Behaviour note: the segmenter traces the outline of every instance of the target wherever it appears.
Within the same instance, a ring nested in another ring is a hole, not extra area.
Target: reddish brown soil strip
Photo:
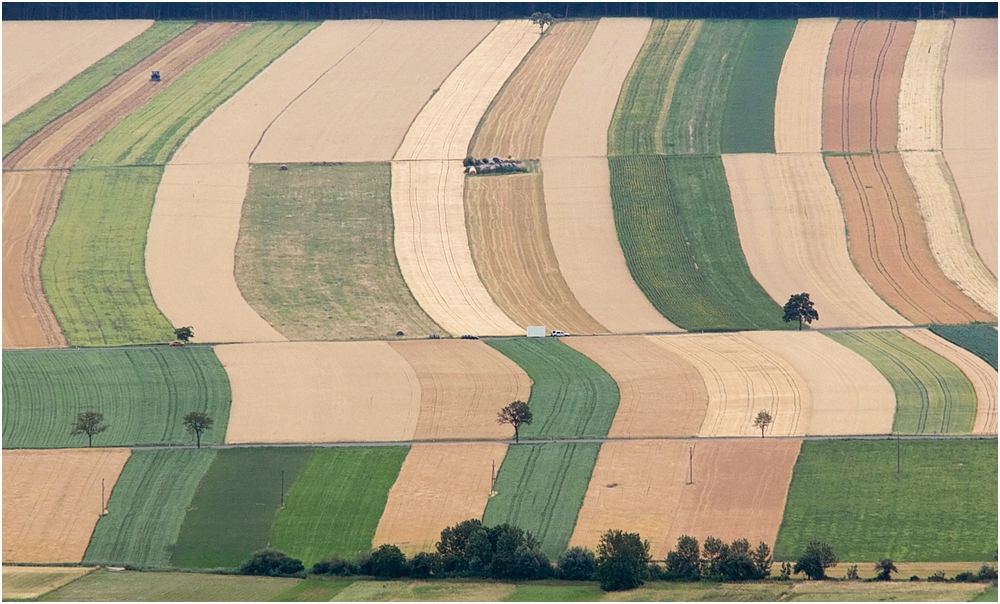
[[[913,323],[922,324],[934,323],[955,324],[974,321],[995,322],[995,317],[979,307],[959,290],[943,273],[931,253],[915,193],[898,153],[845,157],[826,157],[826,165],[841,199],[847,224],[849,251],[859,271],[872,287],[888,304]]]
[[[862,152],[872,150],[895,151],[897,139],[897,101],[905,58],[910,45],[915,27],[915,22],[842,20],[838,25],[833,36],[828,56],[824,88],[823,117],[823,150],[837,152]]]
[[[420,386],[420,410],[413,439],[418,440],[451,439],[509,439],[509,428],[497,424],[496,417],[499,409],[515,400],[527,401],[531,391],[531,380],[521,368],[501,353],[481,342],[456,340],[452,341],[425,341],[393,342],[389,345],[409,363],[418,378]]]
[[[617,383],[620,394],[619,406],[608,436],[614,438],[690,437],[698,433],[706,414],[709,398],[703,379],[695,367],[678,355],[641,336],[610,336],[612,337],[568,338],[565,342],[600,365]]]

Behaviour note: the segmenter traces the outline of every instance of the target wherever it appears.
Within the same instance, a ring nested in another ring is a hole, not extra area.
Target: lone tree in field
[[[545,27],[552,24],[554,20],[551,14],[549,13],[534,12],[530,17],[531,21],[536,24],[540,26],[540,34],[544,32]]]
[[[795,564],[793,572],[797,574],[801,572],[805,573],[810,579],[817,580],[821,580],[826,578],[825,569],[835,566],[839,562],[830,545],[824,542],[818,541],[811,541],[807,546],[805,551]]]
[[[883,559],[875,564],[874,569],[877,573],[875,579],[879,581],[891,581],[891,573],[898,572],[898,570],[891,559]]]
[[[502,424],[509,424],[513,426],[515,430],[515,440],[519,444],[519,427],[522,425],[530,425],[533,418],[527,403],[517,400],[501,409],[498,415],[497,423]]]
[[[813,302],[810,301],[808,293],[792,294],[783,308],[784,314],[783,319],[786,323],[798,319],[799,327],[801,331],[803,322],[810,323],[814,320],[819,320],[818,312],[813,307]]]
[[[190,341],[194,337],[193,326],[187,326],[185,327],[181,327],[175,328],[175,335],[177,339],[186,343]]]
[[[74,436],[85,433],[88,437],[88,446],[92,448],[92,442],[93,436],[107,430],[109,426],[103,423],[104,417],[102,413],[91,411],[78,413],[71,435]]]
[[[184,415],[182,422],[189,433],[195,433],[197,440],[197,447],[200,448],[200,439],[203,431],[210,429],[215,421],[204,412],[194,411]]]
[[[753,423],[753,427],[760,427],[762,438],[764,438],[764,433],[767,427],[773,422],[773,418],[769,412],[765,410],[760,410]]]
[[[650,554],[648,541],[643,541],[638,534],[609,529],[601,538],[597,550],[597,557],[594,574],[604,592],[633,589],[642,585],[649,575]]]

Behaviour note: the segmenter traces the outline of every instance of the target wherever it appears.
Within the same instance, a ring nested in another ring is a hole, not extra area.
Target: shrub
[[[979,581],[987,582],[991,581],[995,582],[998,578],[998,570],[996,565],[990,564],[983,564],[977,573],[977,577]]]
[[[241,567],[239,573],[248,575],[269,576],[275,577],[284,576],[301,576],[304,572],[304,566],[301,560],[287,556],[284,552],[272,549],[266,549],[254,553]]]
[[[794,573],[804,572],[810,579],[817,580],[822,580],[826,578],[825,570],[836,565],[838,560],[830,545],[824,542],[818,541],[812,541],[807,546],[805,551],[796,563],[794,569]]]
[[[883,559],[875,564],[874,570],[877,572],[875,580],[880,581],[891,581],[891,573],[898,572],[898,570],[891,559]]]
[[[931,582],[945,582],[945,571],[938,571],[931,575],[926,579]]]
[[[557,576],[561,579],[575,581],[581,581],[590,580],[593,575],[595,567],[595,557],[593,552],[586,548],[575,546],[562,553],[557,562]]]
[[[409,561],[409,575],[414,578],[423,579],[427,578],[433,575],[437,576],[443,573],[443,560],[441,554],[434,552],[419,552]]]
[[[369,555],[360,566],[361,573],[367,575],[380,578],[397,578],[406,576],[409,570],[405,556],[397,546],[389,544],[383,544]]]
[[[638,534],[609,529],[601,538],[598,548],[595,570],[595,576],[604,591],[613,591],[633,589],[642,585],[648,576],[650,558],[648,541],[643,541]]]
[[[848,567],[846,574],[846,579],[849,580],[855,581],[859,580],[859,576],[857,570],[857,564]]]
[[[966,571],[957,574],[954,579],[955,582],[970,583],[977,582],[978,578],[976,574]]]
[[[916,581],[920,581],[920,577],[916,575],[912,575],[910,578],[911,583],[912,582]]]
[[[341,576],[350,576],[360,574],[360,570],[358,566],[355,562],[338,557],[332,557],[315,564],[311,570],[312,574],[320,575]]]
[[[678,538],[677,546],[675,550],[669,552],[666,559],[665,578],[669,580],[696,581],[701,578],[700,563],[700,548],[697,539],[686,535]]]

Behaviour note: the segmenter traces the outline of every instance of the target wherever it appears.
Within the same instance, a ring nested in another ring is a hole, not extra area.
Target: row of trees
[[[107,430],[110,426],[104,422],[104,417],[103,413],[92,411],[79,412],[70,434],[74,436],[84,434],[88,436],[88,446],[93,447],[93,437]],[[203,433],[212,427],[214,421],[206,412],[194,411],[185,415],[182,419],[182,423],[187,431],[196,436],[198,449],[200,447],[200,439]]]

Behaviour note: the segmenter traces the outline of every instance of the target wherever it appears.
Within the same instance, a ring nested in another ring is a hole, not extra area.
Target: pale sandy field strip
[[[943,104],[943,149],[964,206],[974,244],[984,262],[993,274],[997,276],[998,206],[997,104],[998,100],[997,19],[959,19],[955,23],[944,80]]]
[[[820,314],[817,327],[901,326],[910,324],[879,298],[857,271],[848,252],[843,210],[820,153],[804,154],[739,154],[722,156],[731,195],[742,247],[753,276],[778,304],[784,304],[792,293],[808,292]]]
[[[899,125],[898,130],[898,149],[906,151],[940,150],[942,143],[942,100],[945,71],[948,60],[948,53],[955,21],[948,20],[916,21],[913,38],[906,56],[901,81],[898,102]]]
[[[61,86],[88,67],[149,28],[153,20],[115,20],[111,21],[5,21],[2,26],[3,85],[2,100],[2,121],[5,123]]]
[[[971,382],[975,391],[977,400],[977,412],[972,433],[977,434],[997,434],[997,424],[998,376],[995,370],[981,359],[968,351],[947,341],[928,330],[903,330],[899,332],[956,365]]]
[[[2,571],[2,596],[4,600],[20,599],[24,600],[37,598],[93,571],[97,567],[56,567],[34,566],[10,566],[4,565]]]
[[[499,352],[482,342],[457,340],[445,341],[423,341],[393,342],[389,345],[409,363],[416,375],[420,386],[420,411],[413,438],[417,440],[456,439],[491,439],[500,440],[509,438],[509,428],[496,423],[496,417],[499,409],[515,400],[527,401],[531,392],[531,379],[519,366]]]
[[[106,497],[110,497],[116,481],[131,454],[129,449],[98,448],[94,449],[29,450],[10,450],[3,453],[3,561],[8,562],[35,562],[40,563],[81,562],[101,512],[102,478],[105,482]]]
[[[214,348],[229,376],[233,398],[226,438],[226,443],[280,443],[405,441],[413,438],[421,408],[421,391],[418,377],[408,363],[386,342],[287,342],[225,345]]]
[[[776,153],[810,153],[822,151],[822,115],[824,74],[831,41],[838,19],[805,19],[799,20],[783,61],[778,81],[775,108],[774,138]]]
[[[495,26],[493,21],[379,21],[371,24],[372,28],[333,64],[326,64],[321,76],[276,117],[262,137],[251,159],[253,163],[332,162],[388,161],[392,158],[414,118],[446,77]],[[336,24],[328,23],[326,45],[342,44]]]
[[[764,434],[786,436],[806,434],[813,405],[810,391],[803,377],[785,359],[741,333],[725,334],[691,334],[651,337],[652,341],[674,352],[693,364],[702,375],[709,397],[707,413],[698,436],[760,436],[760,430],[751,425],[760,410],[767,410],[774,420]]]
[[[960,197],[942,153],[935,151],[901,152],[903,164],[914,188],[922,217],[926,226],[928,242],[934,258],[944,274],[984,310],[996,315],[998,299],[996,278],[986,267],[973,245]]]
[[[891,385],[875,367],[860,355],[820,333],[807,331],[775,332],[744,332],[745,337],[769,349],[789,363],[804,380],[812,396],[812,408],[805,433],[811,435],[831,435],[890,434],[896,409],[896,397]]]
[[[373,539],[373,547],[385,543],[396,544],[408,557],[420,552],[433,551],[443,529],[469,519],[482,517],[489,499],[493,467],[499,469],[506,455],[507,445],[498,443],[476,444],[419,444],[413,445],[389,494],[387,503]]]
[[[609,438],[689,437],[697,434],[704,420],[708,405],[708,393],[701,375],[693,365],[678,355],[641,336],[610,336],[606,337],[577,337],[566,339],[565,343],[591,359],[608,372],[618,385],[620,396],[617,412],[608,434]]]

